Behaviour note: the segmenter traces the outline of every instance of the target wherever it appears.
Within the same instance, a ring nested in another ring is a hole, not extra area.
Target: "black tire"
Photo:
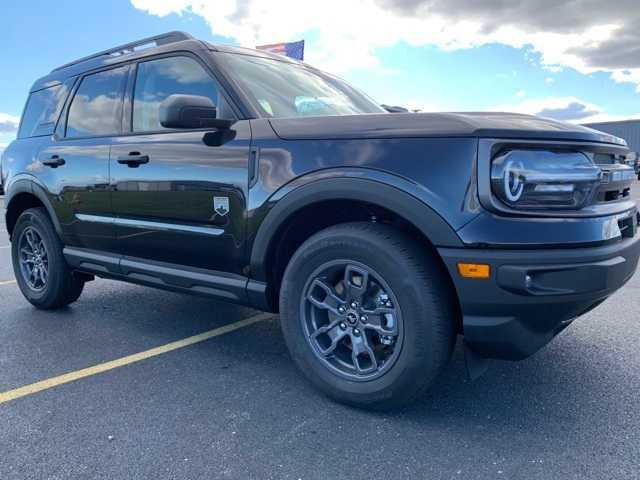
[[[282,331],[291,355],[298,367],[315,386],[337,401],[362,408],[385,410],[408,404],[423,394],[450,360],[455,341],[456,301],[447,273],[432,253],[399,231],[389,226],[372,223],[350,223],[330,227],[309,238],[296,252],[286,268],[280,294],[280,315]],[[403,334],[399,352],[388,370],[371,380],[353,380],[346,378],[323,363],[323,357],[312,344],[305,319],[305,303],[308,296],[310,278],[324,265],[331,265],[337,259],[344,259],[357,265],[363,265],[379,275],[389,287],[397,300],[402,322]]]
[[[18,219],[12,234],[12,258],[14,273],[19,287],[24,296],[31,304],[40,309],[48,310],[61,308],[76,301],[81,294],[84,287],[84,281],[72,273],[65,260],[62,252],[63,246],[45,209],[41,208],[31,208],[22,213]],[[39,237],[46,252],[47,264],[47,272],[46,281],[41,281],[36,288],[30,284],[30,281],[21,266],[21,243],[26,231],[33,232]]]

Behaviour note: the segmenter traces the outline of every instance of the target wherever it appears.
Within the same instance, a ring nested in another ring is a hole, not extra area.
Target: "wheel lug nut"
[[[350,307],[354,309],[358,308],[358,303],[354,301],[352,303],[351,301]]]
[[[386,335],[385,335],[381,337],[380,340],[383,345],[391,345],[393,342],[393,337]]]
[[[353,333],[355,336],[359,336],[360,334],[360,330],[356,328],[354,330],[353,328]]]
[[[345,330],[347,327],[345,323],[340,323],[339,326],[342,330]]]
[[[341,307],[338,307],[338,311],[339,313],[343,314],[347,311],[346,310],[343,306],[339,306]]]
[[[366,323],[368,320],[367,316],[363,315],[360,317],[360,321],[363,323]]]

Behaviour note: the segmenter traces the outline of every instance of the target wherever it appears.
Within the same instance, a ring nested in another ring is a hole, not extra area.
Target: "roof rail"
[[[185,32],[177,31],[172,31],[166,33],[142,39],[105,50],[79,59],[56,68],[51,71],[54,72],[101,56],[110,55],[114,56],[118,55],[122,55],[134,52],[137,47],[141,47],[152,44],[159,46],[186,40],[194,39],[191,35]]]

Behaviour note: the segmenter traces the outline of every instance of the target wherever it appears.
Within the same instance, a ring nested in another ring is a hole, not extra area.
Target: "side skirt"
[[[151,261],[133,257],[124,257],[119,255],[81,248],[65,247],[63,253],[67,262],[74,270],[104,278],[113,279],[178,292],[214,298],[260,309],[264,309],[267,304],[266,299],[261,299],[260,291],[265,293],[266,289],[256,285],[256,281],[240,275],[233,274],[162,262]],[[252,286],[252,294],[247,294],[247,287],[250,282]]]

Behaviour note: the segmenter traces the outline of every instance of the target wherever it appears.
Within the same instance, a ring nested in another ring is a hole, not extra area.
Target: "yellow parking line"
[[[0,281],[0,286],[7,285],[15,284],[16,282],[16,280],[9,280],[7,281]]]
[[[47,379],[28,385],[0,393],[0,404],[26,396],[64,384],[111,370],[182,348],[240,329],[272,317],[272,314],[263,313],[206,332],[131,355],[83,369]]]

